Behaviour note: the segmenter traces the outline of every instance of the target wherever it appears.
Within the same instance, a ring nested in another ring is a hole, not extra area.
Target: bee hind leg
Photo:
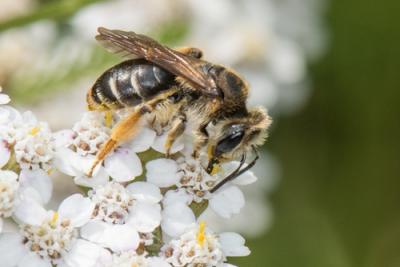
[[[185,129],[186,125],[186,119],[184,115],[180,115],[172,122],[172,126],[168,133],[166,141],[164,145],[164,146],[166,150],[166,157],[169,157],[170,155],[171,149],[174,142],[178,137],[182,135]]]
[[[122,142],[130,139],[134,137],[138,130],[138,123],[141,117],[146,113],[150,112],[152,109],[152,107],[148,105],[144,105],[139,108],[120,121],[112,130],[110,138],[105,143],[97,154],[94,162],[91,167],[91,168],[87,174],[87,176],[91,177],[96,166],[103,161],[108,154],[112,151]]]

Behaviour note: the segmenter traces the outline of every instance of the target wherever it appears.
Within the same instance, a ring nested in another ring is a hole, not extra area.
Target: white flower
[[[74,267],[77,265],[70,265],[64,260],[68,258],[70,251],[74,251],[74,246],[79,244],[79,227],[88,222],[95,206],[87,199],[78,194],[69,197],[62,202],[57,212],[47,211],[36,202],[32,202],[28,199],[23,200],[15,212],[15,216],[19,223],[20,227],[20,233],[11,233],[3,234],[0,239],[0,257],[2,260],[2,266],[8,267],[15,266],[40,267],[65,264],[64,266]],[[86,257],[93,256],[89,253],[85,254],[81,254],[82,261],[86,261]]]
[[[52,183],[50,178],[44,171],[40,170],[33,171],[29,170],[22,170],[19,177],[17,174],[11,171],[6,170],[4,171],[0,171],[0,223],[2,223],[2,218],[6,218],[11,216],[21,203],[20,202],[26,199],[40,203],[46,203],[50,200],[52,189]]]
[[[106,157],[103,164],[99,164],[95,169],[93,177],[87,177],[86,174],[91,167],[95,159],[97,153],[110,136],[110,130],[111,122],[106,120],[104,114],[97,112],[89,112],[84,114],[83,118],[79,122],[75,124],[72,130],[64,130],[55,134],[55,138],[57,146],[57,153],[56,166],[63,172],[68,175],[75,177],[75,182],[80,185],[91,187],[101,184],[105,184],[108,180],[108,176],[111,176],[114,181],[121,182],[129,182],[142,173],[142,168],[140,160],[136,153],[146,151],[153,142],[155,137],[154,131],[144,127],[132,141],[124,143]],[[106,124],[110,124],[107,128]]]
[[[16,111],[12,109],[2,109],[0,112],[4,114],[4,121],[0,121],[0,142],[2,147],[0,149],[0,164],[4,165],[9,161],[12,149],[14,153],[16,161],[20,168],[34,170],[38,169],[49,170],[52,165],[54,153],[54,146],[52,140],[52,135],[47,123],[38,121],[34,115],[30,112],[26,112],[21,115]]]
[[[50,130],[46,124],[40,124],[40,126],[36,126],[32,127],[27,135],[21,140],[17,141],[14,147],[15,156],[17,161],[22,169],[38,169],[49,170],[51,167],[54,154],[54,147],[51,140],[51,134]]]
[[[160,225],[161,219],[161,208],[159,204],[162,198],[160,191],[156,186],[145,182],[136,182],[131,184],[126,188],[120,184],[115,182],[110,182],[105,185],[97,186],[87,194],[95,207],[90,222],[83,227],[81,233],[84,238],[88,240],[101,245],[114,251],[134,250],[139,246],[140,242],[150,245],[152,244],[152,237],[151,233]]]
[[[11,100],[9,96],[5,94],[1,93],[0,94],[0,105],[4,105],[9,103]],[[0,93],[1,91],[1,86],[0,88]]]
[[[167,244],[162,247],[162,256],[173,266],[177,266],[181,267],[185,266],[192,267],[201,265],[202,266],[224,266],[227,257],[236,256],[246,256],[250,254],[249,249],[244,244],[244,239],[239,234],[233,233],[223,233],[219,235],[214,234],[211,230],[207,228],[204,222],[199,223],[201,224],[193,224],[182,234],[174,238]]]
[[[167,193],[163,202],[165,204],[176,202],[183,202],[188,205],[194,202],[199,203],[204,200],[208,200],[211,207],[216,213],[225,218],[229,217],[240,212],[245,203],[244,197],[242,191],[234,184],[245,185],[255,182],[257,179],[251,171],[246,172],[236,179],[221,188],[213,194],[209,193],[211,189],[228,174],[237,167],[239,163],[235,162],[222,165],[222,171],[214,176],[208,175],[199,161],[188,157],[182,157],[175,161],[171,159],[158,159],[151,161],[146,164],[146,175],[147,181],[163,188],[167,187],[176,186],[176,190]]]
[[[140,255],[139,255],[133,251],[123,251],[125,252],[114,253],[112,256],[112,262],[107,265],[107,267],[130,267],[134,266],[141,267],[171,267],[171,265],[164,259],[160,257],[149,257],[146,252]]]
[[[168,129],[163,129],[161,134],[156,136],[152,145],[151,146],[154,150],[164,154],[166,153],[165,145],[168,134]],[[176,153],[180,151],[184,148],[184,136],[179,136],[174,142],[171,148],[170,149],[170,154],[172,154]]]
[[[17,197],[17,192],[19,187],[18,178],[17,174],[11,171],[0,171],[0,220],[2,224],[2,218],[10,217],[12,215],[14,207]],[[0,230],[1,233],[1,227]]]

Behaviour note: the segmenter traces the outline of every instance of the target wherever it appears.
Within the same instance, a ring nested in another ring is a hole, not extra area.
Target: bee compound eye
[[[230,152],[231,151],[236,147],[239,145],[243,138],[244,134],[244,132],[242,131],[237,131],[227,136],[220,141],[218,143],[215,149],[215,153],[217,157],[218,156],[224,153]]]

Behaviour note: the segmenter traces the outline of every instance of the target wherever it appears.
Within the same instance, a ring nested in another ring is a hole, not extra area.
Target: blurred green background
[[[268,145],[281,162],[283,174],[280,185],[272,197],[276,218],[273,228],[263,237],[248,243],[254,248],[252,258],[255,262],[248,266],[245,259],[241,262],[241,266],[308,267],[400,267],[400,164],[399,160],[400,112],[400,30],[399,17],[400,2],[393,0],[379,2],[353,0],[349,1],[331,1],[328,8],[327,21],[330,37],[327,54],[319,61],[311,66],[313,87],[311,99],[305,108],[296,115],[280,119],[275,126]]]
[[[300,111],[288,116],[282,116],[276,120],[267,145],[271,153],[276,157],[282,168],[282,173],[279,184],[270,197],[274,213],[273,226],[263,236],[246,241],[252,252],[249,258],[232,259],[232,263],[242,266],[303,267],[400,267],[400,170],[398,138],[400,134],[399,114],[400,64],[400,25],[398,21],[400,2],[395,0],[371,1],[329,1],[325,18],[329,39],[326,53],[320,59],[309,66],[312,92],[307,104]],[[63,20],[91,1],[50,1],[40,1],[44,8],[35,13],[0,24],[0,30],[22,25],[43,17],[58,20],[62,28]],[[169,41],[178,38],[182,29],[178,27],[172,35],[159,34]],[[109,63],[108,59],[99,62],[99,68]]]

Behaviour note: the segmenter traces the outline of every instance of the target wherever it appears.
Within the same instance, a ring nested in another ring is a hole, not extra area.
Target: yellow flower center
[[[56,228],[56,224],[59,216],[58,212],[54,212],[51,220],[49,224],[50,224],[50,226],[54,228],[55,226]]]
[[[111,128],[112,124],[113,117],[112,116],[112,112],[110,111],[106,111],[104,117],[105,115],[105,123],[106,127]]]
[[[199,229],[197,235],[197,242],[199,246],[203,247],[206,237],[205,232],[206,223],[203,221],[202,221],[199,226]]]
[[[34,127],[30,129],[29,133],[30,135],[35,136],[40,130],[40,128],[38,127]]]

